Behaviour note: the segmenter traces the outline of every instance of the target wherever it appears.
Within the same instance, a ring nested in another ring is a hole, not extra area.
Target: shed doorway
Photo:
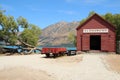
[[[90,50],[101,50],[101,36],[99,35],[91,35],[90,38]]]

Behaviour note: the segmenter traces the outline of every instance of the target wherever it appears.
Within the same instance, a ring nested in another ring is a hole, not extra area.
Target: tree
[[[80,25],[84,23],[86,20],[87,19],[83,19],[80,21]]]
[[[3,13],[2,9],[1,11],[0,9],[0,37],[3,38],[4,36],[4,31],[5,33],[4,26],[5,22],[7,18]]]
[[[39,29],[36,25],[30,24],[29,24],[27,20],[21,16],[16,19],[15,20],[13,16],[7,16],[4,14],[4,10],[1,10],[0,8],[0,38],[4,40],[5,42],[10,44],[11,45],[15,45],[18,41],[21,42],[22,42],[22,46],[24,42],[24,46],[26,41],[27,44],[33,45],[31,46],[36,46],[37,44],[37,42],[39,38],[39,36],[41,32],[40,27]],[[20,32],[20,28],[23,28],[23,32]],[[20,37],[18,34],[20,34],[21,33]]]
[[[88,16],[87,18],[81,20],[80,23],[81,24],[85,22],[86,20],[94,14],[96,13],[93,11],[91,11]]]
[[[28,28],[27,28],[21,33],[20,38],[22,41],[26,43],[35,47],[35,45],[36,47],[39,39],[39,37],[40,33],[41,35],[41,30],[38,26],[31,24],[30,24]],[[27,45],[22,44],[25,46]]]
[[[105,20],[106,20],[111,23],[114,24],[114,15],[112,13],[108,13],[104,15]]]
[[[21,16],[17,18],[17,22],[20,29],[20,27],[23,28],[28,28],[29,24],[27,20]],[[18,30],[19,30],[19,29],[18,28]]]
[[[120,14],[114,14],[108,13],[103,16],[105,20],[106,20],[113,24],[116,28],[116,48],[117,50],[115,51],[119,52],[117,51],[119,47],[118,41],[119,43],[120,39]]]
[[[2,15],[1,22],[1,29],[0,33],[1,33],[0,37],[2,37],[6,43],[9,43],[11,45],[15,45],[17,41],[18,27],[17,23],[13,16],[8,16]]]
[[[8,25],[7,25],[5,30],[7,34],[6,36],[8,37],[8,43],[12,44],[10,45],[15,45],[17,41],[18,27],[16,22],[13,16],[8,16],[7,19],[8,19],[7,22]]]
[[[0,11],[0,18],[1,16],[0,20],[0,24],[1,28],[0,33],[0,38],[5,39],[3,40],[7,43],[10,43],[12,45],[16,42],[17,38],[16,39],[17,32],[16,34],[17,30],[16,32],[17,28],[17,22],[16,24],[15,20],[13,16],[8,16],[4,15],[2,11]],[[12,41],[11,37],[12,39],[14,35],[15,36],[14,39],[14,41]]]
[[[0,9],[0,40],[5,41],[5,43],[8,43],[10,45],[16,45],[18,42],[21,43],[20,46],[27,47],[32,47],[33,49],[32,48],[30,54],[32,51],[32,50],[36,49],[37,44],[39,39],[39,35],[41,34],[41,29],[37,26],[33,24],[29,24],[27,20],[28,19],[26,19],[21,16],[16,19],[12,16],[8,16],[3,13],[6,11]],[[21,33],[20,30],[22,27],[23,29],[23,30]]]
[[[70,32],[68,36],[68,40],[74,44],[76,47],[76,37],[74,33],[72,32]]]
[[[92,12],[89,12],[88,18],[92,16],[94,13],[95,15],[95,11],[90,11]]]
[[[114,15],[110,13],[105,13],[107,14],[103,15],[103,18],[114,25],[116,28],[116,40],[119,41],[120,39],[119,35],[120,37],[120,14],[114,14]]]
[[[120,14],[115,14],[114,17],[114,23],[113,23],[116,27],[116,40],[119,41],[120,41]]]

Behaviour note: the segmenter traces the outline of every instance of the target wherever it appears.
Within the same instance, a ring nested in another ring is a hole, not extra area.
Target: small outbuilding
[[[85,22],[78,26],[76,30],[77,30],[77,51],[84,51],[97,50],[101,51],[114,52],[116,51],[116,28],[110,23],[102,18],[102,17],[95,13],[94,15],[93,15],[85,21]]]

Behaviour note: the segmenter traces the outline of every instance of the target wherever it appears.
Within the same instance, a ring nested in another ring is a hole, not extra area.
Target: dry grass
[[[112,55],[106,55],[103,57],[102,57],[108,65],[110,70],[114,71],[118,73],[120,73],[120,55],[114,54],[110,54]]]

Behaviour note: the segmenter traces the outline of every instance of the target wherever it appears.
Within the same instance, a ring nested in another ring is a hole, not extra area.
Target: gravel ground
[[[31,80],[49,80],[47,79],[54,80],[120,80],[120,75],[111,71],[106,68],[106,64],[104,62],[101,58],[101,56],[105,56],[102,54],[101,55],[95,54],[79,54],[81,55],[71,56],[67,56],[56,58],[57,59],[51,58],[45,58],[44,55],[31,55],[13,56],[0,56],[0,80],[17,80],[15,79],[22,80],[28,79]],[[28,76],[21,75],[22,73],[27,75]],[[12,75],[8,75],[8,73],[10,74]],[[13,78],[16,77],[16,79]],[[10,76],[13,75],[15,76]],[[19,75],[21,76],[18,76]]]
[[[110,54],[112,55],[107,55],[102,57],[102,59],[104,59],[105,64],[109,64],[107,66],[108,69],[120,74],[120,55],[118,54]]]

